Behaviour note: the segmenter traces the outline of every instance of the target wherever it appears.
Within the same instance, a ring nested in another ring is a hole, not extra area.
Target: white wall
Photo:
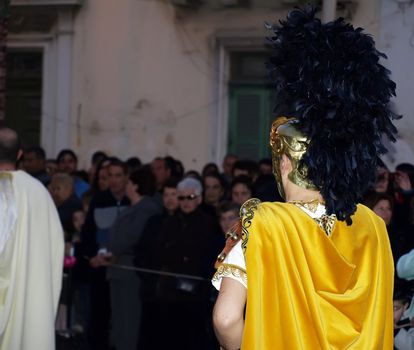
[[[216,48],[212,44],[216,32],[228,31],[236,35],[247,35],[251,32],[264,33],[263,20],[275,20],[279,18],[278,12],[264,8],[254,11],[250,9],[187,11],[178,11],[172,6],[160,1],[110,0],[88,0],[75,20],[73,106],[72,141],[75,149],[80,153],[84,163],[94,150],[101,149],[124,158],[137,154],[143,161],[149,161],[156,156],[169,154],[182,160],[187,168],[200,169],[207,162],[212,160],[215,140],[214,119],[217,112],[218,95]]]
[[[400,138],[397,143],[392,145],[391,152],[383,159],[392,170],[398,164],[402,162],[409,162],[414,164],[414,2],[405,6],[399,6],[397,0],[381,0],[380,23],[379,49],[387,55],[389,59],[384,63],[392,71],[392,79],[397,83],[396,96],[394,100],[395,109],[398,113],[403,115],[402,119],[396,123],[399,132]]]
[[[182,160],[186,168],[200,170],[205,163],[220,158],[226,143],[226,132],[220,133],[220,125],[226,125],[226,96],[220,92],[222,88],[225,93],[226,79],[218,79],[218,70],[221,69],[215,38],[228,35],[235,38],[264,37],[266,33],[263,24],[266,20],[272,22],[284,17],[288,8],[226,9],[204,8],[198,11],[177,10],[167,2],[160,1],[112,0],[87,0],[75,18],[73,67],[74,71],[72,102],[71,140],[73,148],[79,152],[83,165],[87,163],[92,152],[101,149],[124,158],[137,154],[145,163],[156,156],[169,154]],[[353,23],[364,27],[375,36],[379,26],[378,20],[380,9],[378,0],[360,1]]]

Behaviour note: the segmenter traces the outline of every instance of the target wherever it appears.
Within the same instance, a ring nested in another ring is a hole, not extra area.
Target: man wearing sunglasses
[[[185,214],[189,214],[195,211],[202,202],[202,187],[201,183],[197,180],[192,178],[188,178],[183,180],[179,183],[177,187],[178,193],[178,198],[180,210]]]
[[[200,207],[202,200],[202,185],[197,179],[187,178],[177,184],[179,211],[164,222],[161,231],[161,240],[159,248],[161,267],[163,271],[200,277],[209,278],[211,274],[210,268],[213,264],[217,253],[210,249],[215,236],[213,218],[204,212]],[[161,328],[167,332],[161,341],[167,342],[158,348],[164,347],[186,349],[202,349],[207,340],[205,329],[205,321],[207,317],[207,307],[209,284],[203,281],[187,278],[162,276],[158,286],[161,314]]]

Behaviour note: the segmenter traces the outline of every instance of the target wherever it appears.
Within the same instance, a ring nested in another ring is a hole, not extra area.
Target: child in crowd
[[[236,224],[239,219],[239,213],[240,207],[241,206],[236,203],[230,202],[222,202],[217,209],[217,213],[220,225],[221,228],[224,235],[228,232],[232,226]]]
[[[84,332],[87,322],[89,310],[89,292],[88,285],[79,275],[78,271],[74,265],[72,277],[73,297],[73,323],[72,330],[78,333]],[[71,246],[72,248],[70,252],[72,257],[77,256],[76,251],[80,243],[80,233],[86,217],[84,210],[76,210],[72,216],[72,224],[74,229],[71,236]],[[85,195],[83,199],[84,202]]]
[[[395,283],[393,302],[394,324],[394,348],[398,350],[414,350],[414,330],[412,322],[409,318],[404,317],[404,313],[408,308],[410,304],[411,298],[404,285]]]
[[[80,232],[85,220],[85,212],[82,210],[78,210],[73,213],[72,218],[72,222],[74,230],[72,234],[72,243],[79,243],[80,241]]]
[[[74,275],[73,269],[76,263],[75,250],[80,241],[80,232],[85,220],[85,213],[81,208],[72,212],[71,223],[72,230],[65,232],[65,249],[64,272],[64,277],[61,296],[56,323],[56,329],[60,335],[70,334],[70,329],[81,334],[84,330],[86,323],[87,302],[86,300],[88,293],[83,292],[82,285]]]

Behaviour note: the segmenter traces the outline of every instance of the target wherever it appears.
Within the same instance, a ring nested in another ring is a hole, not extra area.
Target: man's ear
[[[280,164],[281,171],[282,177],[285,173],[286,175],[289,174],[292,170],[292,165],[291,161],[287,155],[283,154],[282,157]]]
[[[20,148],[17,154],[17,159],[15,160],[19,161],[23,155],[23,150],[21,149]]]

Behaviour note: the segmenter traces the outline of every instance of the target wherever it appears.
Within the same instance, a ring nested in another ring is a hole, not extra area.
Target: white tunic
[[[62,279],[64,246],[62,227],[54,204],[48,192],[41,183],[22,171],[0,172],[0,350],[30,350],[34,349],[49,350],[55,349],[55,343],[54,322],[59,299]]]

